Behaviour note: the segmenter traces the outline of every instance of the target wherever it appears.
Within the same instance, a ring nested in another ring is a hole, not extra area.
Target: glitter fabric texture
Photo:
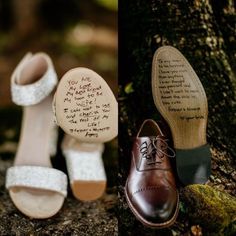
[[[40,79],[35,82],[31,84],[23,85],[17,84],[19,81],[21,75],[21,71],[30,61],[34,56],[33,57],[31,53],[28,53],[22,60],[17,67],[14,72],[11,78],[11,90],[12,98],[13,102],[19,105],[27,106],[36,104],[40,102],[52,92],[56,85],[58,81],[57,75],[56,74],[52,63],[50,58],[45,54],[44,53],[40,53],[36,54],[36,55],[44,58],[47,63],[47,69],[44,74]]]
[[[54,191],[59,193],[66,197],[67,195],[67,177],[63,172],[53,168],[36,166],[13,166],[15,167],[11,167],[7,170],[6,181],[6,188],[9,189],[12,187],[28,187],[46,190]]]
[[[102,157],[101,158],[102,153],[100,150],[88,151],[84,151],[69,149],[63,151],[63,153],[65,157],[70,180],[71,183],[76,180],[91,181],[106,181],[106,176],[103,162]]]

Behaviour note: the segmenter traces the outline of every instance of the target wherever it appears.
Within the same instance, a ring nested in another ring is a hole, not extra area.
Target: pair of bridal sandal
[[[62,146],[66,160],[70,181],[74,196],[81,200],[94,200],[101,196],[105,190],[106,184],[106,177],[103,163],[101,158],[103,150],[103,143],[113,139],[117,134],[117,103],[113,94],[104,80],[97,74],[89,69],[81,68],[74,69],[66,73],[59,84],[53,100],[53,92],[57,85],[58,81],[53,64],[50,58],[47,54],[43,53],[32,54],[28,53],[20,62],[13,73],[11,79],[11,90],[13,103],[24,107],[23,111],[22,128],[19,144],[13,167],[8,168],[6,176],[6,187],[15,206],[24,214],[30,217],[39,219],[48,218],[56,214],[61,208],[67,195],[67,176],[61,171],[53,168],[49,157],[56,154],[55,118],[58,125],[66,132],[66,136],[63,141]],[[72,87],[74,91],[73,96],[71,91]],[[86,84],[83,80],[87,80]]]

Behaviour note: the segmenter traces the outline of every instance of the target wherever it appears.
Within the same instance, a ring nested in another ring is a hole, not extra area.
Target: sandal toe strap
[[[7,170],[6,181],[6,188],[9,189],[13,187],[26,187],[45,190],[54,191],[59,193],[66,197],[67,195],[67,177],[62,171],[55,169],[47,167],[33,166],[13,166]]]

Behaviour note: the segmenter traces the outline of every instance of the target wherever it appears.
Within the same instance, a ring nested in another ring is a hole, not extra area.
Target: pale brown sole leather
[[[78,200],[85,201],[92,201],[97,199],[101,197],[104,193],[106,189],[106,181],[73,181],[73,183],[71,185],[72,190],[74,195]]]
[[[211,156],[209,146],[207,146],[206,133],[208,110],[207,98],[203,87],[198,77],[189,63],[183,55],[176,49],[170,46],[163,46],[156,51],[153,58],[152,71],[152,91],[155,104],[157,108],[169,125],[171,130],[175,149],[176,149],[176,160],[178,176],[183,184],[201,183],[205,183],[208,179],[210,175],[211,165]],[[189,159],[186,159],[187,155]]]

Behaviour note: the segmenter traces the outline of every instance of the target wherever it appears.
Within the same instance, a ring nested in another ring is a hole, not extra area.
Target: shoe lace
[[[175,157],[175,153],[173,149],[169,147],[167,141],[169,140],[167,139],[163,139],[163,137],[161,137],[157,136],[157,137],[150,138],[150,142],[144,141],[140,146],[140,153],[142,154],[142,158],[146,159],[147,163],[147,165],[160,164],[162,163],[164,157],[167,156],[171,158],[173,158]],[[159,143],[160,148],[157,148],[157,147]]]

